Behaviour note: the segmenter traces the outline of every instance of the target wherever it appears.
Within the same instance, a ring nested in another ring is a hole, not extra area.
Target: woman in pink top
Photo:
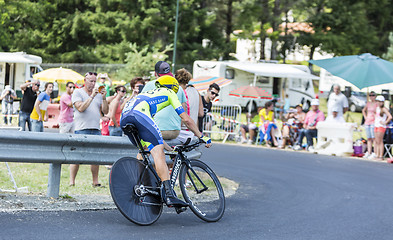
[[[380,95],[376,97],[376,101],[378,105],[376,110],[374,127],[375,135],[374,149],[375,153],[375,159],[378,160],[383,160],[384,146],[383,139],[386,129],[387,124],[391,121],[392,117],[389,111],[385,106],[384,108],[384,101],[385,101],[384,97]]]
[[[59,122],[59,132],[62,133],[74,133],[73,114],[73,107],[71,99],[73,92],[75,88],[75,84],[72,82],[67,82],[66,87],[66,92],[61,96],[60,101],[60,112],[58,120]]]
[[[110,119],[109,126],[109,130],[110,136],[122,136],[122,130],[119,123],[121,114],[122,111],[121,106],[124,100],[124,96],[126,95],[126,88],[122,85],[120,85],[115,88],[116,94],[110,104],[109,109],[108,115]]]
[[[364,125],[366,133],[367,139],[367,151],[364,157],[366,158],[370,157],[374,157],[374,154],[372,154],[372,149],[375,138],[374,129],[374,125],[376,110],[377,109],[376,94],[373,90],[369,95],[370,99],[370,100],[363,109],[362,111],[365,121]]]

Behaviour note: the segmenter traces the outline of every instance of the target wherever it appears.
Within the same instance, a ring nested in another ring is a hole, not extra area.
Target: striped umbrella
[[[255,86],[251,86],[247,85],[248,86],[243,86],[238,88],[231,91],[230,91],[229,95],[232,96],[240,97],[245,98],[264,99],[273,99],[272,95],[265,90],[259,87]]]
[[[190,79],[192,80],[188,83],[191,84],[200,92],[207,91],[209,87],[212,83],[216,83],[217,84],[221,87],[225,86],[233,82],[231,81],[233,80],[229,80],[222,77],[212,77],[206,76],[208,77],[201,77],[194,79]]]

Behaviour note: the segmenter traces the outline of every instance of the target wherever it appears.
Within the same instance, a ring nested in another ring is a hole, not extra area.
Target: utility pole
[[[177,39],[178,23],[179,6],[179,0],[177,0],[176,13],[175,27],[174,44],[173,56],[172,67],[172,72],[174,75],[175,70],[176,60],[176,53]]]

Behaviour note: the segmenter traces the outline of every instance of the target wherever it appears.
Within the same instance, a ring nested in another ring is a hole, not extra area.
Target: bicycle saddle
[[[130,133],[128,134],[134,133],[138,133],[138,131],[134,124],[129,123],[124,126],[122,128],[125,133]]]

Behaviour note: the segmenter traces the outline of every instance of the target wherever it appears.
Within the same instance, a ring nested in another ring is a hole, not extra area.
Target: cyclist
[[[156,89],[142,93],[136,97],[127,102],[122,112],[120,123],[122,128],[131,122],[138,130],[142,145],[149,150],[154,160],[156,170],[162,182],[161,191],[163,200],[167,206],[182,207],[188,206],[188,204],[177,198],[173,190],[170,182],[169,171],[166,164],[164,150],[164,142],[160,131],[156,123],[154,122],[153,117],[157,112],[170,105],[172,106],[185,124],[195,135],[205,142],[207,148],[211,146],[211,139],[202,135],[197,126],[189,116],[185,112],[176,94],[179,88],[178,82],[173,76],[165,75],[158,78],[156,82]],[[127,135],[134,145],[137,145],[131,135]]]

